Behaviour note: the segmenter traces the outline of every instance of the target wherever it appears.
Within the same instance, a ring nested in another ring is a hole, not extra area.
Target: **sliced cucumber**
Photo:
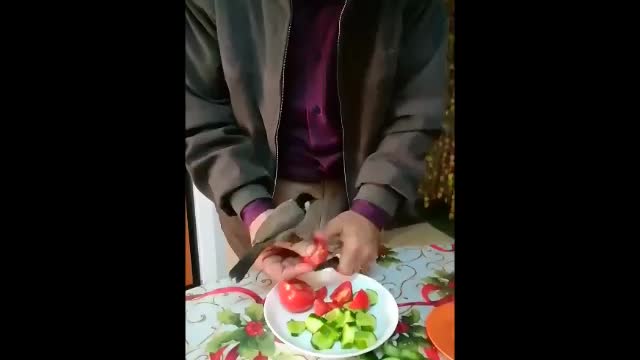
[[[368,313],[362,312],[356,312],[356,325],[363,331],[369,332],[373,332],[375,330],[376,326],[376,317]]]
[[[330,325],[335,327],[338,328],[342,328],[344,324],[345,311],[339,308],[335,308],[324,315],[324,317]]]
[[[378,295],[375,291],[368,289],[370,290],[365,290],[369,300],[369,305],[370,307],[376,304],[378,300]]]
[[[305,321],[305,323],[306,329],[313,333],[317,332],[327,321],[325,319],[314,314],[310,314],[308,318]]]
[[[333,340],[334,342],[340,339],[340,333],[332,327],[326,324],[321,327],[318,331],[320,333],[324,336]]]
[[[318,331],[312,335],[311,342],[312,347],[317,350],[326,350],[332,348],[335,342],[332,338],[327,337],[320,332]]]
[[[372,332],[362,331],[357,331],[354,336],[354,342],[355,348],[360,349],[360,350],[368,348],[374,345],[377,340],[375,336]]]
[[[340,334],[334,329],[331,326],[324,324],[312,335],[311,344],[314,349],[319,350],[324,350],[332,348],[335,342],[340,338]]]
[[[291,320],[287,322],[287,328],[289,332],[292,336],[296,337],[303,333],[306,329],[306,325],[304,321],[299,321]]]
[[[349,349],[353,347],[355,339],[355,335],[358,330],[358,328],[354,325],[349,325],[347,324],[343,327],[342,332],[341,345],[343,349]]]
[[[344,310],[344,316],[343,323],[346,324],[350,323],[354,323],[356,320],[355,316],[353,312],[349,310]]]

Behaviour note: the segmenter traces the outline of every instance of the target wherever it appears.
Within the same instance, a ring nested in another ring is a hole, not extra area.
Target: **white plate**
[[[393,335],[398,322],[399,314],[397,303],[388,290],[375,280],[362,274],[356,274],[350,277],[342,275],[331,269],[326,269],[321,271],[310,273],[299,278],[315,289],[326,286],[329,294],[343,282],[348,280],[352,282],[353,293],[361,289],[372,289],[378,294],[378,302],[368,311],[377,318],[375,333],[377,341],[373,346],[363,350],[353,349],[341,350],[340,342],[335,343],[333,349],[321,350],[316,350],[310,345],[311,334],[306,331],[298,337],[291,336],[287,329],[287,322],[292,319],[300,321],[304,321],[313,310],[302,313],[289,313],[281,304],[277,293],[278,283],[271,289],[265,300],[264,307],[266,323],[274,334],[276,336],[295,351],[309,356],[332,359],[346,358],[360,355],[370,351],[380,346]]]

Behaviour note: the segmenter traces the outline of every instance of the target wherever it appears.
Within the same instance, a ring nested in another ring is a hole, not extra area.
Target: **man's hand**
[[[363,216],[351,210],[342,213],[333,219],[329,221],[325,229],[325,235],[329,238],[338,237],[343,244],[338,271],[345,275],[350,275],[361,270],[367,270],[369,265],[377,258],[378,246],[380,238],[380,230],[371,222]]]
[[[313,271],[313,267],[309,264],[302,262],[302,256],[310,256],[315,249],[315,246],[305,241],[301,241],[294,244],[287,242],[277,243],[269,247],[262,252],[256,261],[254,265],[257,269],[265,273],[272,280],[276,282],[283,280],[287,280],[292,279],[306,273]]]
[[[313,271],[313,266],[302,262],[302,256],[307,256],[312,254],[315,249],[314,245],[307,241],[302,240],[294,243],[284,241],[278,242],[264,250],[260,256],[255,261],[254,266],[257,270],[262,271],[271,279],[275,282],[294,278],[305,273]],[[249,230],[252,244],[257,231],[273,210],[267,210],[257,217],[250,225]]]

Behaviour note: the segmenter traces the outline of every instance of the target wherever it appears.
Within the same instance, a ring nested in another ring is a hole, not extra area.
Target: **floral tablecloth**
[[[239,358],[249,360],[266,360],[265,354],[270,358],[278,360],[317,360],[291,352],[285,345],[278,344],[264,323],[261,303],[274,284],[261,273],[249,273],[239,284],[227,279],[188,290],[186,300],[186,360],[235,360]],[[383,248],[376,265],[372,267],[367,275],[377,280],[392,293],[400,307],[401,321],[396,330],[396,334],[389,341],[395,347],[412,349],[422,359],[437,360],[439,356],[426,337],[424,327],[426,315],[436,306],[452,299],[454,263],[454,245],[450,244],[418,247]],[[367,359],[379,358],[381,354],[370,353],[361,357]]]

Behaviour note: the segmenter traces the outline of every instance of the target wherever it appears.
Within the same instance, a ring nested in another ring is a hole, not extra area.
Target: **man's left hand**
[[[351,275],[355,272],[368,269],[369,265],[377,258],[378,246],[380,239],[380,231],[373,223],[363,216],[353,211],[349,210],[342,213],[327,223],[324,233],[329,238],[338,237],[343,244],[338,269],[339,272],[345,275]]]

